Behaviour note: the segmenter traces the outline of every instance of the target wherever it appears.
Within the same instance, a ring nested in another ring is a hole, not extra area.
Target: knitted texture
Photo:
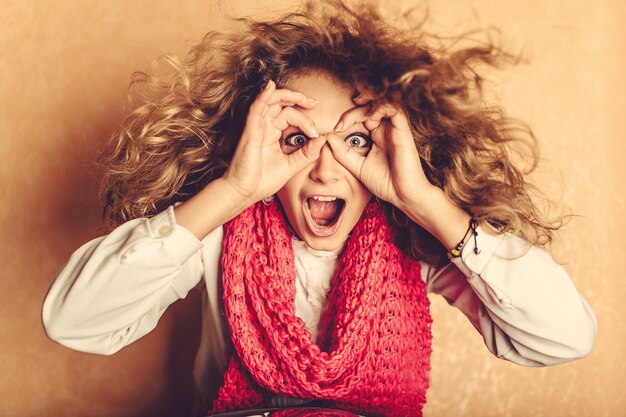
[[[271,414],[271,417],[357,417],[357,415],[337,410],[326,409],[306,408],[292,408],[290,409],[273,411]]]
[[[420,276],[420,264],[404,256],[394,244],[392,235],[380,206],[376,203],[370,203],[354,229],[335,272],[326,310],[322,319],[318,344],[314,343],[304,323],[295,313],[296,274],[290,233],[276,203],[268,206],[258,203],[243,212],[225,226],[222,260],[224,308],[234,349],[211,413],[230,411],[265,406],[274,395],[296,398],[320,400],[325,407],[342,409],[370,416],[396,417],[405,416],[420,416],[429,382],[431,343],[431,319],[425,285]]]

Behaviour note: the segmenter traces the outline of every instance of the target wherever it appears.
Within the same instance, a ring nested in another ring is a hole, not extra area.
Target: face
[[[277,194],[290,225],[300,238],[312,248],[318,250],[335,250],[341,246],[353,229],[372,196],[370,192],[348,171],[335,159],[327,143],[322,150],[318,160],[292,178],[279,190]],[[312,109],[297,109],[310,117],[321,135],[338,135],[358,152],[366,154],[371,145],[369,133],[362,123],[340,133],[335,133],[334,128],[343,114],[356,106],[352,100],[356,93],[354,89],[325,74],[312,72],[296,76],[285,84],[284,88],[302,93],[320,102]],[[282,132],[281,147],[284,153],[293,152],[309,140],[298,128],[290,127]]]

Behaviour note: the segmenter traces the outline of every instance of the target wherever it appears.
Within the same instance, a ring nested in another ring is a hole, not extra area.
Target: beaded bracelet
[[[465,234],[459,243],[453,248],[447,252],[448,259],[452,260],[451,259],[460,257],[463,249],[469,239],[471,233],[474,237],[474,253],[479,255],[480,251],[479,252],[476,239],[478,234],[476,229],[478,224],[472,217],[469,221],[469,226]]]

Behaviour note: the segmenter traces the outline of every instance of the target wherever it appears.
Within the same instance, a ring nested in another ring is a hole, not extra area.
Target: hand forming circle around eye
[[[327,139],[319,136],[311,119],[303,113],[295,109],[295,105],[305,108],[313,108],[317,103],[304,95],[287,89],[277,89],[274,82],[270,81],[254,100],[247,115],[245,125],[234,154],[223,177],[248,206],[259,200],[278,191],[286,182],[310,163],[318,158],[322,147]],[[313,139],[292,153],[286,155],[281,149],[280,142],[281,132],[289,126],[295,126]]]

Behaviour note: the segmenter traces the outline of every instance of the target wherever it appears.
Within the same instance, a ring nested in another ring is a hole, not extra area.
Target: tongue
[[[308,200],[309,209],[312,218],[317,222],[323,225],[327,225],[329,223],[334,220],[338,212],[339,206],[339,200],[329,201],[320,201],[313,199]]]

